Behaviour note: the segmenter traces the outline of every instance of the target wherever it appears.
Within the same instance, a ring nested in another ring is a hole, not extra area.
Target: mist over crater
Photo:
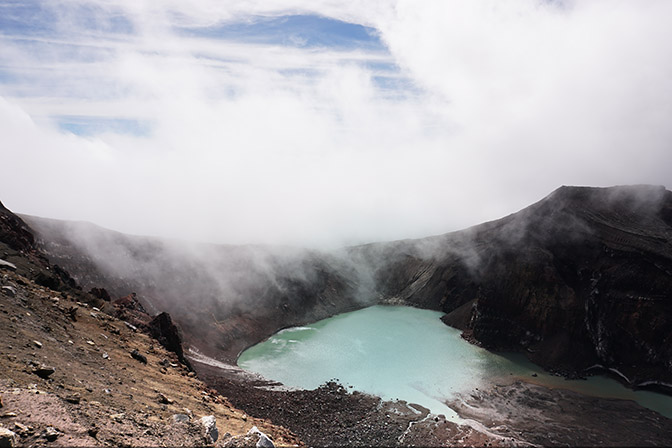
[[[300,325],[375,304],[400,304],[445,312],[444,322],[463,331],[465,337],[493,349],[526,350],[530,359],[544,367],[571,374],[595,365],[619,371],[633,385],[644,383],[672,384],[667,340],[672,319],[666,311],[672,288],[672,193],[659,186],[624,186],[608,188],[562,187],[544,199],[512,215],[460,231],[419,239],[367,244],[329,251],[277,246],[222,246],[126,235],[86,224],[25,217],[54,262],[67,268],[84,287],[105,286],[114,297],[136,292],[147,309],[169,311],[184,330],[186,342],[210,356],[233,362],[242,350],[285,327]],[[658,316],[642,320],[635,316]]]

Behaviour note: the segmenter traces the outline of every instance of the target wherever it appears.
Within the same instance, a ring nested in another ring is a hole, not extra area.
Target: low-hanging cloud
[[[642,183],[670,185],[672,94],[672,36],[665,18],[672,16],[672,5],[665,1],[584,1],[492,0],[340,2],[269,1],[259,2],[162,2],[61,0],[43,6],[54,13],[56,31],[46,34],[1,30],[0,125],[4,171],[0,181],[3,202],[20,212],[58,218],[87,220],[122,231],[227,243],[268,242],[307,245],[333,245],[443,233],[510,213],[538,199],[562,184],[600,185]],[[370,27],[385,47],[343,48],[289,46],[241,39],[219,39],[181,31],[295,14],[319,15]],[[137,120],[144,132],[101,131],[85,137],[67,133],[54,122],[63,117]]]

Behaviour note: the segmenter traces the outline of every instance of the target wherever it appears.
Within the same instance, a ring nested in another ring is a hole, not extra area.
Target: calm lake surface
[[[633,400],[672,419],[672,397],[646,391],[632,391],[611,378],[599,376],[591,377],[587,380],[568,380],[547,374],[520,355],[492,353],[468,343],[461,338],[459,330],[447,326],[439,320],[443,313],[400,306],[375,306],[331,317],[308,326],[285,329],[242,353],[238,360],[240,367],[294,388],[313,389],[331,379],[338,379],[340,383],[353,389],[379,396],[386,400],[398,399],[423,405],[436,414],[443,414],[454,420],[457,414],[443,403],[476,388],[486,388],[494,382],[500,384],[522,378],[544,386],[568,389],[595,396]]]

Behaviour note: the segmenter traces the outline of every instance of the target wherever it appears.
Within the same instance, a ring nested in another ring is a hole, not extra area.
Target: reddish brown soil
[[[0,271],[1,286],[11,286],[17,294],[0,294],[0,426],[17,433],[17,445],[24,446],[198,446],[210,444],[198,419],[207,415],[215,415],[220,436],[217,445],[244,443],[246,434],[255,425],[280,445],[300,444],[300,440],[288,430],[249,416],[195,377],[172,353],[167,351],[147,335],[132,330],[123,322],[80,302],[76,295],[54,291],[38,285],[17,272]],[[53,373],[42,377],[34,373],[43,366],[53,369]],[[189,415],[189,421],[177,424],[172,417],[176,414]],[[133,350],[147,358],[146,364],[130,356]],[[70,308],[76,308],[74,321],[68,316]],[[248,443],[257,441],[247,438]]]

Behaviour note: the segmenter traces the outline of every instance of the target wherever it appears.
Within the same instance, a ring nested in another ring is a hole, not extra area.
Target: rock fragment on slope
[[[13,448],[16,444],[16,433],[13,432],[5,428],[0,427],[0,448]]]
[[[275,446],[268,436],[261,431],[255,426],[253,426],[248,433],[248,435],[253,436],[257,436],[258,438],[256,445],[257,448],[274,448]]]
[[[3,270],[16,271],[17,268],[16,267],[14,264],[1,259],[0,260],[0,270]]]
[[[133,358],[139,361],[144,364],[147,364],[147,357],[139,353],[137,349],[135,349],[130,353]]]
[[[55,373],[55,369],[52,367],[41,364],[33,368],[32,373],[40,377],[40,378],[47,379],[54,373]]]
[[[210,416],[205,416],[200,419],[201,423],[205,429],[205,434],[211,441],[211,443],[215,443],[218,438],[218,430],[216,424],[216,419],[214,415],[208,415]]]
[[[55,441],[58,437],[62,435],[62,432],[61,432],[52,426],[48,426],[42,435],[45,439],[51,442]]]

